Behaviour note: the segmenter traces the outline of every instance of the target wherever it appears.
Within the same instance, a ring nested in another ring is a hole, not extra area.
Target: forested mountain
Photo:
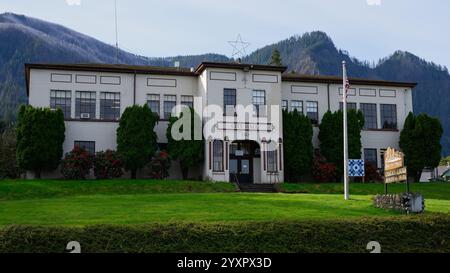
[[[446,68],[426,61],[408,52],[399,51],[373,65],[350,57],[347,52],[337,49],[329,36],[325,33],[316,31],[299,36],[295,36],[271,45],[258,49],[246,57],[241,61],[250,63],[265,64],[269,63],[274,49],[279,49],[283,64],[288,66],[289,71],[306,74],[341,75],[341,61],[346,59],[349,76],[355,77],[418,82],[419,84],[413,93],[414,112],[418,113],[423,112],[439,117],[444,127],[445,133],[443,140],[445,154],[450,154],[450,76]],[[0,15],[0,119],[13,120],[19,104],[26,103],[23,64],[27,62],[38,63],[116,63],[116,51],[114,47],[92,38],[59,25],[20,15],[6,13]],[[195,67],[202,61],[216,61],[225,62],[234,61],[223,55],[211,54],[157,58],[143,57],[120,50],[118,63],[144,65],[173,66],[175,61],[179,61],[181,66],[188,67]]]

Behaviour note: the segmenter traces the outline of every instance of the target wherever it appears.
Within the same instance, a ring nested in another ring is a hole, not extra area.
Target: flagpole
[[[348,89],[347,82],[347,75],[346,70],[345,61],[342,62],[343,70],[343,124],[343,134],[344,156],[344,198],[345,200],[349,200],[349,188],[348,167],[348,142],[347,121],[347,87]]]

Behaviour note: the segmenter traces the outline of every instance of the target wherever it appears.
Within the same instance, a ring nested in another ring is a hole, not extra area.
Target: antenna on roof
[[[116,64],[120,63],[119,62],[119,54],[118,37],[118,28],[117,11],[117,0],[115,0],[115,31],[116,45],[115,43],[116,49]]]

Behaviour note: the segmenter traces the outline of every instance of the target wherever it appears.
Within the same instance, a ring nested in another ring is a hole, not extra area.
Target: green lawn
[[[304,194],[277,193],[273,194],[243,193],[235,193],[233,185],[226,183],[191,182],[175,181],[133,181],[125,180],[103,181],[43,181],[0,181],[0,225],[19,224],[58,225],[117,224],[129,224],[178,221],[199,222],[203,221],[207,222],[277,220],[330,219],[370,217],[387,217],[398,214],[394,212],[377,209],[372,206],[371,197],[375,194],[383,191],[382,185],[366,184],[351,184],[352,201],[343,201],[341,184],[284,184],[284,189],[291,191],[309,191]],[[450,214],[450,198],[449,194],[450,184],[423,184],[413,185],[412,189],[421,191],[425,196],[427,214],[442,213]],[[401,185],[394,185],[391,190],[401,190]]]

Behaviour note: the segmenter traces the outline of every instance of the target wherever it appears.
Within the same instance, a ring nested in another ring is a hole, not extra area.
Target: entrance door
[[[235,182],[242,183],[253,183],[252,168],[252,159],[248,158],[237,158],[233,159],[230,159],[230,180],[231,182]]]

